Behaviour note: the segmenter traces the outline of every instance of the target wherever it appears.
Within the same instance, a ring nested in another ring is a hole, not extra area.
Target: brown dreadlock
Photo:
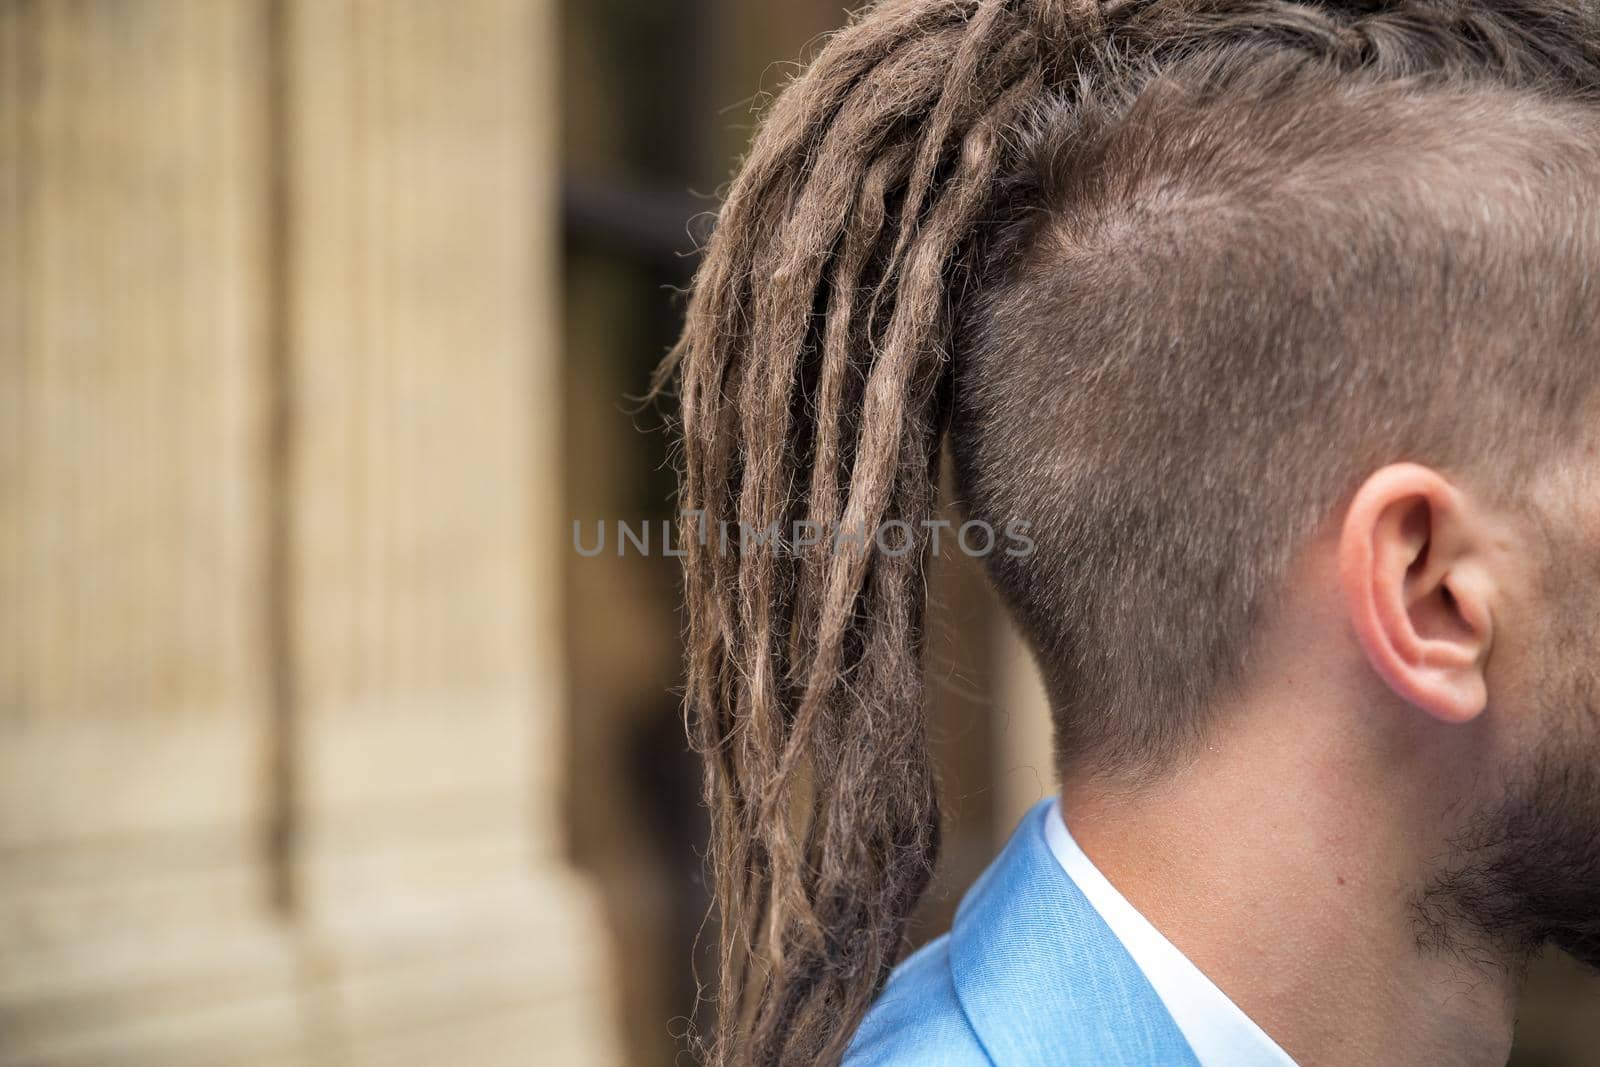
[[[1062,192],[1062,139],[1100,146],[1148,88],[1178,69],[1199,70],[1201,90],[1227,92],[1243,70],[1271,69],[1250,91],[1266,97],[1311,69],[1322,92],[1331,84],[1472,79],[1579,99],[1595,85],[1594,19],[1581,8],[1541,2],[1296,2],[1284,0],[884,0],[853,19],[776,100],[732,185],[694,283],[686,326],[656,385],[676,375],[681,393],[688,626],[687,711],[694,743],[706,760],[716,898],[721,912],[718,1032],[706,1054],[721,1064],[836,1062],[899,952],[907,917],[931,878],[939,836],[938,805],[922,710],[923,567],[945,425],[969,422],[966,380],[1012,359],[1024,330],[994,324],[1038,294],[1016,294],[1017,263],[1037,259],[1041,226],[1093,192]],[[1066,541],[1032,571],[997,568],[996,579],[1041,653],[1059,718],[1118,699],[1148,706],[1178,678],[1194,703],[1228,676],[1265,580],[1207,574],[1219,623],[1175,617],[1174,631],[1209,633],[1165,674],[1146,664],[1120,669],[1116,657],[1052,627],[1100,625],[1093,576],[1125,573],[1124,561]],[[1029,465],[1036,453],[993,447],[980,429],[952,444],[975,507],[1000,520],[1032,489],[996,490],[999,465]],[[1171,742],[1183,732],[1171,714],[1126,747]],[[952,353],[971,336],[990,354],[952,377]],[[1081,552],[1089,578],[1048,576]],[[1334,479],[1302,491],[1323,500],[1339,488]],[[797,522],[824,536],[796,539]],[[1124,522],[1124,544],[1143,536]],[[894,528],[888,546],[871,532]]]

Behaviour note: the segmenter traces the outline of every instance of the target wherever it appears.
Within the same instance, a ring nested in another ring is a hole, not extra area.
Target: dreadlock
[[[938,804],[922,703],[923,572],[943,438],[954,400],[950,359],[978,299],[1025,249],[1050,190],[1021,176],[1032,166],[1027,133],[1047,110],[1124,110],[1163,68],[1209,53],[1238,68],[1267,53],[1370,80],[1474,68],[1504,80],[1572,85],[1593,79],[1588,20],[1550,3],[1396,2],[1301,3],[1287,0],[883,0],[853,18],[774,102],[727,196],[694,283],[682,337],[657,376],[657,389],[676,377],[681,398],[683,535],[688,626],[686,707],[693,743],[705,759],[715,893],[721,920],[716,1034],[704,1054],[716,1063],[835,1063],[900,951],[907,918],[931,878],[939,842]]]

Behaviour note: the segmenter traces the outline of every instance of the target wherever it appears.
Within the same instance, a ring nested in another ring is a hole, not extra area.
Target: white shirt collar
[[[1192,1049],[1202,1067],[1294,1067],[1294,1062],[1274,1041],[1121,895],[1078,846],[1066,826],[1057,800],[1045,818],[1045,834],[1052,853],[1144,973]]]

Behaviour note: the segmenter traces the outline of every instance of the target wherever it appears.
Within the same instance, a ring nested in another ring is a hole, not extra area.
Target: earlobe
[[[1434,470],[1415,464],[1394,464],[1372,474],[1356,492],[1345,515],[1338,547],[1340,576],[1347,614],[1371,668],[1397,696],[1441,721],[1459,724],[1477,717],[1487,705],[1485,666],[1492,637],[1493,578],[1478,550],[1483,540],[1463,493]]]

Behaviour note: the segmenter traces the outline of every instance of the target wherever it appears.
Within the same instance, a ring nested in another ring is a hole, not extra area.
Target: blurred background
[[[682,1057],[707,945],[698,772],[678,715],[678,568],[660,540],[673,506],[670,443],[659,411],[637,400],[674,333],[695,245],[762,103],[846,14],[833,0],[0,0],[0,1065],[672,1064]],[[933,574],[932,707],[948,812],[944,864],[913,932],[935,934],[1022,809],[1050,791],[1044,711],[1030,665],[968,560],[950,553]],[[1519,1037],[1518,1064],[1600,1064],[1600,994],[1567,963],[1541,963]]]

